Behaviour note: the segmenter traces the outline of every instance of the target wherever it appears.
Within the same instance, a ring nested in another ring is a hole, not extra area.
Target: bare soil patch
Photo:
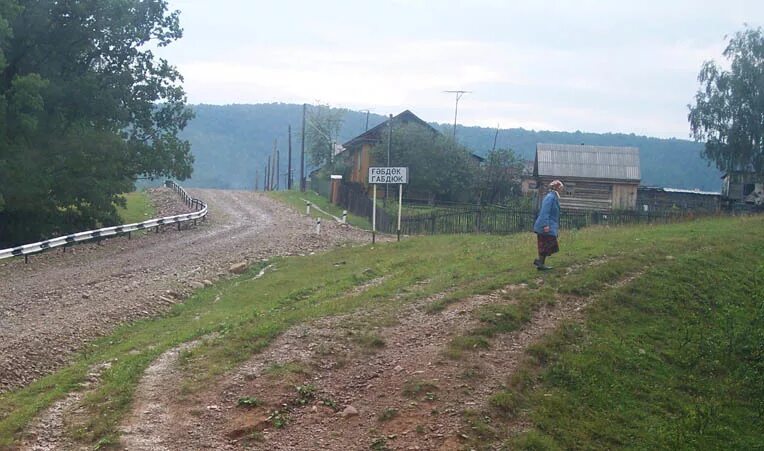
[[[125,427],[132,430],[140,428],[148,439],[160,437],[170,450],[190,449],[337,450],[353,449],[452,450],[461,449],[474,432],[466,426],[464,411],[485,409],[489,397],[500,389],[520,363],[527,347],[560,325],[563,320],[579,320],[588,298],[569,297],[542,306],[520,331],[494,337],[489,348],[465,353],[458,360],[448,357],[445,351],[451,339],[476,326],[475,310],[487,304],[513,302],[515,292],[528,289],[524,285],[507,287],[486,295],[473,296],[451,305],[440,313],[426,313],[426,306],[441,297],[436,296],[413,303],[396,310],[381,308],[325,319],[292,328],[281,336],[266,350],[204,392],[189,398],[172,398],[165,407],[173,421],[147,424],[128,420]],[[179,373],[167,373],[170,380]]]
[[[150,231],[143,236],[123,237],[78,245],[64,252],[57,250],[31,256],[29,265],[18,259],[0,261],[0,392],[25,385],[66,364],[86,342],[111,330],[118,324],[164,312],[176,302],[181,302],[200,282],[227,277],[230,264],[243,261],[252,262],[278,255],[305,254],[349,242],[365,242],[370,239],[364,231],[329,222],[322,228],[321,235],[316,235],[312,220],[259,193],[240,191],[206,190],[190,189],[188,193],[209,203],[210,217],[194,226],[187,223],[179,233],[174,226],[165,226],[157,233]],[[188,209],[170,189],[162,188],[150,192],[161,216],[183,213]]]

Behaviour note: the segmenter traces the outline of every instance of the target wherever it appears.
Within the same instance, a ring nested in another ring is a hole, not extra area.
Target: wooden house
[[[758,176],[752,171],[729,171],[722,176],[722,200],[726,206],[730,207],[736,204],[753,206],[758,207],[764,207],[764,176]]]
[[[536,179],[533,174],[534,173],[535,161],[533,160],[524,160],[523,165],[521,177],[521,193],[526,196],[537,195],[538,190],[537,185],[538,183]]]
[[[348,166],[343,178],[344,183],[357,183],[367,187],[368,183],[368,170],[371,165],[372,152],[375,146],[382,142],[383,138],[389,131],[391,119],[393,127],[411,124],[416,124],[431,130],[433,134],[439,134],[437,130],[407,109],[401,113],[368,130],[343,144],[344,150],[337,155],[338,158],[343,158],[346,162]]]
[[[561,208],[569,210],[605,211],[620,210],[636,210],[637,189],[640,182],[640,169],[639,150],[634,147],[618,147],[583,145],[553,144],[537,144],[533,173],[539,192],[539,202],[546,193],[548,184],[553,180],[559,179],[565,184],[565,193],[560,197]]]
[[[354,185],[354,189],[360,189],[368,193],[370,188],[368,182],[368,171],[370,166],[382,166],[386,164],[372,161],[372,155],[376,146],[382,143],[385,137],[390,131],[390,122],[393,129],[414,124],[430,132],[435,136],[440,135],[439,131],[421,119],[409,110],[404,111],[344,143],[342,152],[337,155],[337,159],[341,159],[345,164],[345,169],[343,173],[342,184],[347,185]],[[414,192],[407,188],[408,196],[419,199],[429,199],[433,197],[432,193],[422,193]],[[479,165],[484,161],[484,157],[474,154],[470,154],[472,163]],[[378,196],[385,196],[384,192],[378,192]]]

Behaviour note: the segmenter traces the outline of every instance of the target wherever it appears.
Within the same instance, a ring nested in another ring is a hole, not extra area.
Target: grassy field
[[[117,207],[118,213],[124,224],[136,223],[145,221],[153,218],[155,213],[154,209],[148,196],[145,192],[134,192],[130,193],[124,194],[127,204],[125,208]]]
[[[584,327],[559,333],[534,349],[526,368],[538,383],[534,388],[516,391],[512,394],[521,399],[535,428],[514,439],[512,448],[529,449],[607,449],[620,448],[643,449],[764,449],[764,240],[750,232],[716,241],[702,239],[674,258],[656,265],[650,264],[644,276],[627,286],[605,293],[590,309]],[[748,222],[755,231],[761,223]]]
[[[521,327],[544,302],[563,302],[566,296],[595,296],[585,326],[570,325],[530,352],[520,376],[507,381],[506,390],[496,394],[483,416],[465,413],[465,420],[486,433],[475,435],[475,448],[503,445],[529,449],[584,448],[669,448],[678,443],[701,449],[704,443],[721,444],[724,431],[736,434],[735,445],[754,445],[760,437],[762,406],[762,297],[764,238],[749,232],[763,227],[762,218],[704,220],[673,225],[586,229],[563,234],[563,253],[550,259],[559,269],[544,276],[544,285],[537,284],[538,274],[530,264],[535,252],[535,239],[531,233],[508,236],[471,235],[419,237],[395,243],[340,248],[318,255],[272,259],[242,275],[201,290],[162,317],[127,325],[87,347],[71,365],[20,390],[0,395],[0,447],[12,445],[25,425],[42,409],[79,387],[91,366],[110,360],[113,365],[103,372],[99,388],[86,397],[87,422],[72,427],[68,432],[87,443],[104,445],[115,442],[117,426],[129,407],[136,384],[148,365],[163,352],[182,343],[201,339],[201,345],[183,355],[186,393],[192,393],[260,351],[289,326],[316,318],[367,308],[397,308],[401,303],[448,291],[447,295],[431,306],[432,312],[469,295],[489,292],[508,284],[529,283],[530,289],[517,305],[495,306],[481,312],[484,326],[452,342],[452,353],[458,360],[459,353],[489,345],[493,336]],[[533,424],[533,430],[518,436],[502,425],[522,417]],[[382,280],[367,290],[351,290],[372,280]],[[620,287],[614,283],[630,275],[640,277]],[[264,268],[265,276],[254,278]]]
[[[761,218],[751,219],[702,221],[671,226],[621,229],[621,239],[607,254],[607,262],[567,276],[556,273],[542,289],[530,291],[519,303],[485,309],[481,314],[484,326],[452,342],[452,354],[490,345],[490,336],[520,328],[542,303],[565,302],[574,296],[593,297],[583,324],[568,323],[529,350],[521,369],[506,381],[506,388],[494,394],[487,410],[466,415],[469,431],[479,431],[471,444],[477,449],[764,449],[764,238],[748,232],[761,228]],[[531,429],[519,432],[517,424],[532,423]],[[600,238],[605,243],[610,242],[610,232]],[[669,235],[681,229],[683,234],[669,239]]]

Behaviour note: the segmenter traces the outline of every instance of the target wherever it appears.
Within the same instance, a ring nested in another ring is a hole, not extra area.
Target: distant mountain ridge
[[[180,135],[190,141],[195,160],[193,177],[184,183],[189,186],[230,189],[253,189],[256,178],[262,188],[264,170],[274,147],[274,139],[279,150],[280,172],[280,187],[286,187],[288,143],[288,125],[292,126],[292,158],[293,180],[299,180],[300,137],[302,122],[302,105],[279,103],[246,105],[191,105],[197,115]],[[631,134],[539,131],[512,128],[499,130],[496,148],[511,148],[524,159],[533,159],[536,143],[583,144],[609,146],[632,146],[640,149],[642,184],[646,185],[719,192],[721,173],[700,157],[703,145],[689,140],[655,138]],[[492,148],[496,130],[482,127],[457,126],[456,139],[478,155],[484,155]],[[345,110],[338,142],[345,142],[366,130],[367,113]],[[368,128],[387,120],[384,115],[368,114]],[[445,133],[453,133],[452,124],[431,124]]]

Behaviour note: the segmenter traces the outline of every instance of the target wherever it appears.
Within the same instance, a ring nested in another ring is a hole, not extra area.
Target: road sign
[[[369,167],[369,184],[408,184],[408,167]]]

